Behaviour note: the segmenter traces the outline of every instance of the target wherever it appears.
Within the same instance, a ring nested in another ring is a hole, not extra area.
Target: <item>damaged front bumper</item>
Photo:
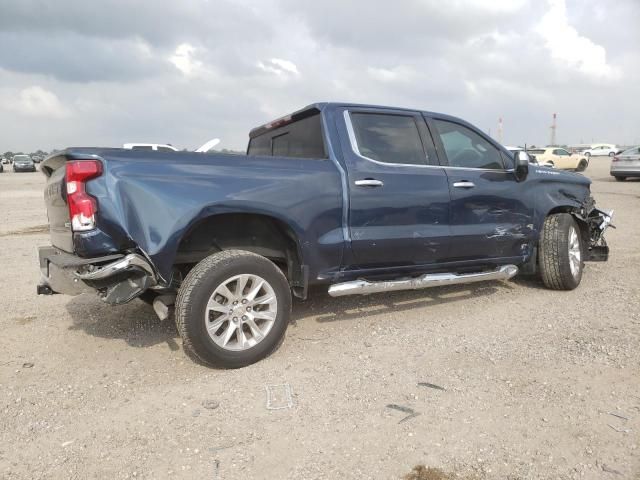
[[[581,220],[586,223],[588,229],[587,248],[586,260],[591,261],[607,261],[609,254],[609,248],[603,234],[609,226],[615,228],[612,224],[613,210],[607,211],[592,207],[590,210],[582,212],[576,216]]]
[[[77,295],[85,292],[96,291],[104,302],[111,304],[123,304],[138,296],[147,289],[158,284],[158,278],[151,263],[142,255],[135,253],[111,255],[86,259],[64,252],[54,247],[40,247],[38,251],[42,278],[37,288],[38,294],[46,294],[61,293],[71,295]]]

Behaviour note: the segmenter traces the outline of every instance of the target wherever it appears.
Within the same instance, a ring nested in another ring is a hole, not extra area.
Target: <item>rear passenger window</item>
[[[150,146],[137,145],[139,146],[134,146],[133,145],[132,150],[145,150],[152,151],[153,149],[153,147],[149,145]]]
[[[358,153],[370,159],[386,163],[421,165],[426,164],[426,157],[417,126],[413,116],[385,114],[361,113],[352,112],[350,116],[357,144]]]
[[[440,120],[434,120],[437,132],[441,140],[450,166],[469,168],[494,169],[503,169],[504,167],[500,153],[491,143],[475,132],[464,126],[452,122]]]
[[[261,155],[304,158],[326,158],[320,114],[318,113],[293,122],[284,126],[267,131],[250,139],[248,155]]]

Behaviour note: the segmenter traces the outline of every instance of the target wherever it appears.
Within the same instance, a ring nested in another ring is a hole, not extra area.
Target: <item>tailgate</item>
[[[51,242],[53,246],[70,253],[73,252],[73,236],[66,197],[65,170],[66,158],[63,156],[49,157],[42,165],[41,169],[48,178],[44,195],[50,230]]]

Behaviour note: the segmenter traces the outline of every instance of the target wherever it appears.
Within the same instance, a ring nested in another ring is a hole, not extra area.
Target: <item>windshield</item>
[[[624,151],[621,155],[636,155],[640,154],[640,146],[636,146]]]
[[[15,161],[31,161],[31,158],[27,155],[17,155],[13,157],[14,162]]]

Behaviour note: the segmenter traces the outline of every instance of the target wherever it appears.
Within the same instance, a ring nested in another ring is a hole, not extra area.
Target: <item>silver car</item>
[[[618,181],[623,181],[630,177],[640,177],[640,146],[636,146],[625,151],[617,155],[612,159],[610,173]]]

